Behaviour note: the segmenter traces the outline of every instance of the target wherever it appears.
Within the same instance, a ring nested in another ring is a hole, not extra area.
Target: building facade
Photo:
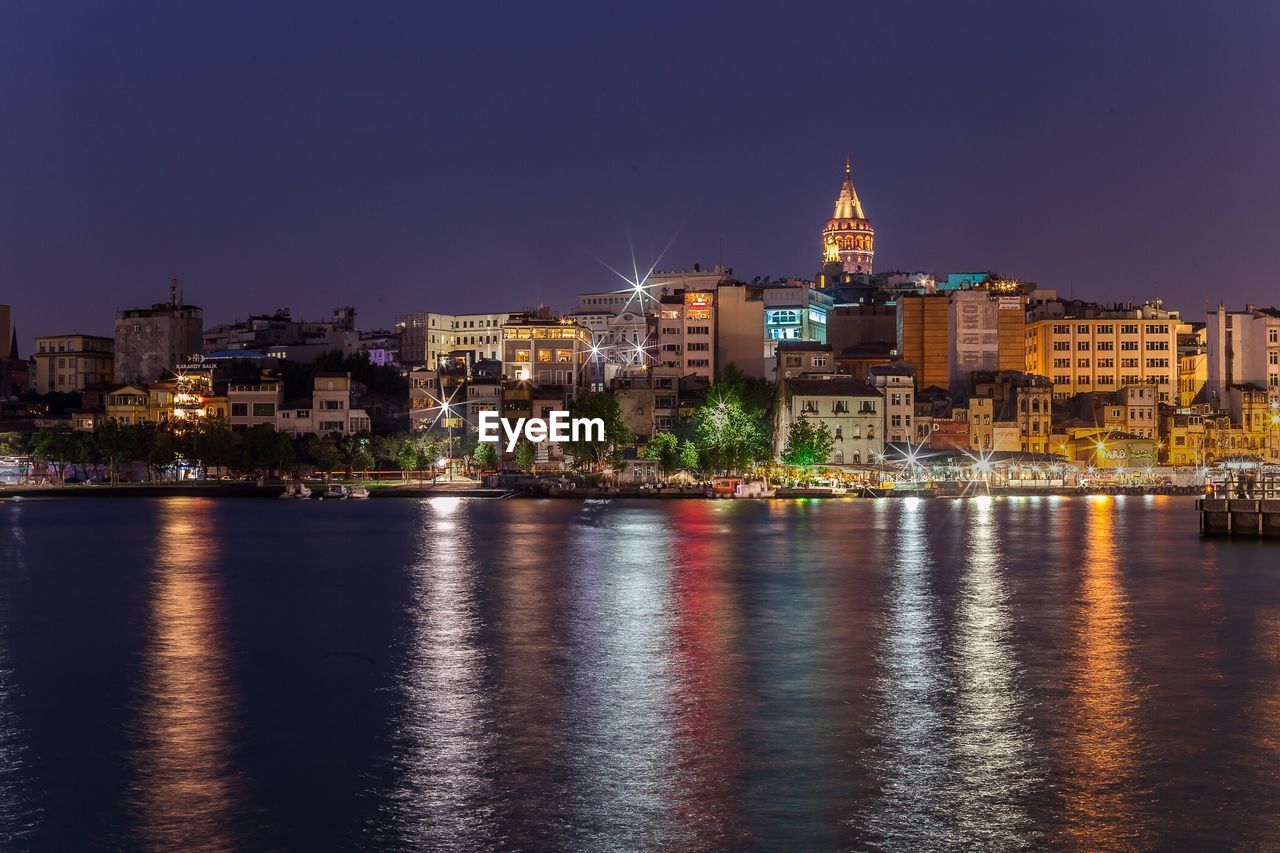
[[[115,321],[114,338],[114,381],[121,384],[150,383],[172,372],[192,355],[203,352],[203,309],[183,302],[175,279],[170,285],[170,302],[153,304],[150,308],[129,309],[119,312]]]
[[[882,456],[884,451],[883,420],[883,398],[878,390],[863,382],[835,374],[812,374],[801,378],[784,379],[779,382],[775,407],[775,458],[781,461],[791,426],[797,419],[806,418],[815,425],[824,424],[834,438],[831,453],[823,464],[840,465],[865,465]]]
[[[1158,402],[1172,404],[1176,401],[1179,387],[1178,331],[1181,319],[1174,313],[1144,308],[1091,308],[1076,314],[1030,319],[1026,327],[1026,371],[1052,378],[1055,399],[1064,399],[1086,392],[1113,392],[1127,385],[1152,385]]]
[[[33,387],[38,394],[59,393],[79,393],[88,385],[114,381],[114,342],[112,338],[78,334],[73,335],[44,336],[36,339],[33,357],[35,368]]]

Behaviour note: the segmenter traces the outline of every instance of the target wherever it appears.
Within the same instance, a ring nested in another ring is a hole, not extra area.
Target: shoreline
[[[709,497],[700,489],[645,490],[633,489],[547,491],[524,488],[491,488],[473,484],[439,484],[434,486],[375,486],[370,489],[370,499],[450,497],[489,499],[558,499],[581,500],[621,499],[659,500],[748,501],[830,499],[871,500],[883,498],[958,499],[981,496],[997,497],[1038,497],[1136,496],[1203,497],[1200,490],[1164,488],[1120,487],[1091,490],[1072,488],[992,488],[982,492],[946,489],[906,490],[873,490],[868,493],[854,491],[839,493],[827,488],[779,488],[775,495],[737,498]],[[202,483],[198,484],[130,484],[0,487],[0,501],[76,498],[119,499],[173,497],[278,500],[285,484],[260,485],[249,483]],[[324,489],[324,483],[309,484],[313,490]],[[322,500],[320,494],[313,494],[310,500]]]

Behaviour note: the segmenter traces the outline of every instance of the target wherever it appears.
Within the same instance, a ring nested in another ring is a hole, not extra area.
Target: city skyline
[[[1268,304],[1276,180],[1265,146],[1276,118],[1262,51],[1249,47],[1275,24],[1276,10],[1260,7],[1223,12],[1208,23],[1188,8],[1149,21],[1136,11],[1077,6],[1069,14],[1013,8],[866,11],[847,51],[825,51],[832,13],[790,10],[769,23],[747,16],[725,22],[707,10],[657,10],[644,18],[560,9],[512,10],[488,27],[465,11],[382,7],[359,18],[269,10],[237,23],[195,10],[65,13],[53,4],[5,11],[0,92],[20,119],[5,144],[0,277],[26,352],[36,334],[103,333],[117,310],[162,301],[172,275],[214,323],[290,305],[296,316],[319,317],[335,305],[355,303],[365,327],[387,326],[403,312],[571,304],[574,293],[612,287],[605,262],[625,260],[629,240],[641,257],[671,241],[665,267],[724,261],[741,277],[814,275],[818,229],[828,215],[846,155],[876,234],[877,270],[994,270],[1092,300],[1162,298],[1194,320],[1207,302]],[[522,29],[536,13],[543,36],[533,44]]]

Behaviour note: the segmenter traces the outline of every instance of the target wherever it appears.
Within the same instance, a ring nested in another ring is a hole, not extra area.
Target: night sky
[[[876,269],[997,270],[1086,298],[1140,300],[1158,295],[1198,319],[1205,301],[1273,303],[1279,241],[1280,3],[1090,3],[845,3],[794,10],[781,4],[317,3],[67,3],[0,2],[0,303],[11,302],[26,352],[34,334],[109,332],[116,309],[163,300],[174,274],[211,324],[284,306],[309,319],[354,302],[363,327],[386,326],[407,310],[506,310],[543,302],[570,309],[576,292],[619,285],[599,262],[628,263],[630,240],[643,260],[673,239],[664,268],[725,259],[740,277],[815,274],[822,222],[830,215],[847,153],[864,206],[877,228]]]

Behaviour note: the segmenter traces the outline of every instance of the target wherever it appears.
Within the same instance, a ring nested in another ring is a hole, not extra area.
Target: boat
[[[370,495],[369,490],[362,485],[350,487],[348,497],[353,500],[361,500],[368,499]]]
[[[311,497],[311,490],[303,483],[299,482],[297,483],[286,484],[284,491],[279,495],[280,499],[307,499]]]
[[[338,500],[346,500],[349,496],[349,492],[346,487],[337,484],[333,484],[325,491],[321,499]]]
[[[762,479],[756,480],[745,480],[737,484],[734,488],[732,497],[736,498],[766,498],[775,496],[776,491],[770,488],[766,480]]]

